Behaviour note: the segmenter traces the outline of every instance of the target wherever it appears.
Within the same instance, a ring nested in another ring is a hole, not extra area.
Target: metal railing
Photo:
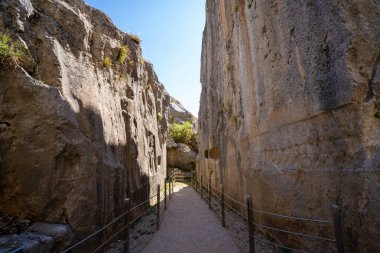
[[[204,184],[202,174],[200,177],[200,181],[192,175],[191,180],[191,186],[200,194],[201,198],[206,200],[210,210],[212,200],[219,207],[222,224],[223,227],[226,227],[226,218],[232,223],[236,222],[236,218],[232,217],[226,210],[226,207],[234,213],[241,217],[246,224],[248,228],[246,231],[248,234],[249,252],[255,252],[255,241],[262,243],[271,245],[280,248],[297,252],[306,252],[305,250],[295,249],[288,246],[278,244],[272,241],[262,239],[257,237],[255,234],[258,228],[269,231],[273,231],[286,234],[313,240],[323,241],[327,243],[334,243],[338,253],[344,253],[343,240],[339,207],[336,205],[331,205],[332,215],[332,220],[326,219],[299,217],[270,212],[253,208],[253,202],[251,197],[247,195],[245,204],[224,193],[224,188],[221,183],[219,191],[211,186],[211,177],[208,178],[208,185]],[[335,235],[334,239],[321,236],[308,234],[297,231],[292,231],[281,228],[255,222],[255,214],[257,214],[284,219],[306,222],[315,223],[327,226],[331,226],[334,229]],[[228,203],[234,203],[240,206],[246,210],[246,215],[239,211]]]
[[[123,213],[113,220],[78,242],[65,249],[62,253],[70,253],[74,251],[83,252],[83,247],[87,245],[86,243],[95,238],[102,235],[108,228],[115,225],[119,225],[119,228],[110,235],[93,250],[90,252],[94,253],[98,252],[117,239],[119,235],[123,232],[122,241],[124,252],[129,253],[130,249],[134,248],[138,243],[138,242],[130,248],[130,242],[133,236],[151,220],[148,219],[137,226],[129,236],[132,225],[145,216],[146,216],[155,209],[156,213],[156,233],[159,229],[164,215],[163,215],[168,203],[167,198],[171,199],[173,192],[174,175],[169,176],[171,177],[165,179],[165,185],[161,188],[159,183],[157,186],[157,192],[153,195],[131,208],[129,198],[125,199],[125,212]],[[156,204],[150,207],[150,205],[131,221],[130,220],[131,213],[141,207],[149,203],[156,196]],[[141,189],[149,183],[146,183],[131,193],[133,193]],[[163,207],[160,209],[160,204],[163,200]],[[145,247],[147,243],[143,246]]]

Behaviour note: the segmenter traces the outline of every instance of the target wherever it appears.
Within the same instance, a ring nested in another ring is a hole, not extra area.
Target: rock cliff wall
[[[197,154],[197,147],[198,145],[196,137],[197,135],[197,127],[198,125],[197,120],[193,114],[185,109],[183,105],[177,100],[171,97],[169,108],[169,124],[182,124],[186,122],[191,122],[193,125],[193,135],[189,143],[177,143],[171,138],[169,130],[169,136],[167,144],[167,166],[170,168],[177,168],[181,170],[190,170],[195,169],[196,160]]]
[[[0,83],[0,212],[24,218],[49,222],[70,224],[76,236],[87,234],[122,213],[126,196],[131,196],[133,205],[147,197],[166,176],[166,145],[168,110],[170,97],[158,80],[150,63],[144,61],[138,40],[118,30],[106,15],[88,6],[81,0],[2,0],[0,4],[0,33],[9,35],[15,41],[22,42],[28,50],[33,63],[26,66],[1,66]],[[120,60],[121,46],[128,52],[125,61]],[[142,187],[143,191],[134,191]]]
[[[192,122],[196,122],[196,119],[191,112],[187,111],[181,103],[177,100],[171,97],[169,105],[169,123],[182,123],[188,121],[194,123]]]
[[[207,0],[207,15],[203,41],[201,80],[202,84],[201,103],[199,117],[199,158],[197,172],[207,179],[211,172],[213,187],[223,183],[228,194],[244,203],[245,196],[249,194],[253,197],[255,208],[292,216],[330,218],[330,204],[337,203],[342,209],[344,239],[347,252],[379,252],[380,196],[380,94],[380,3],[376,1],[347,1],[325,0],[312,1],[280,0]],[[271,232],[267,235],[284,244],[315,252],[332,252],[334,244],[322,244],[314,240],[302,240],[298,237]],[[332,231],[322,226],[258,216],[260,222],[292,230],[328,236],[332,236]]]

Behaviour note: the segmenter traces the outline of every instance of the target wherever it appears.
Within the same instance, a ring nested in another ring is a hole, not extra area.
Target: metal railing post
[[[222,183],[221,186],[221,206],[222,212],[221,210],[222,214],[221,212],[222,218],[222,225],[225,229],[225,209],[224,194],[224,187]]]
[[[165,178],[164,193],[164,208],[166,211],[167,207],[167,178]]]
[[[174,189],[175,177],[173,174],[172,179],[171,190],[173,196],[174,193]]]
[[[124,216],[124,228],[125,226],[124,233],[125,242],[124,247],[124,253],[129,253],[129,223],[130,205],[130,199],[128,198],[126,198],[124,202],[125,207],[124,209],[126,214]]]
[[[169,199],[171,199],[171,177],[170,179],[169,177],[168,182],[169,186],[168,184],[169,190],[168,188],[169,192]]]
[[[208,194],[209,198],[208,201],[209,209],[211,209],[211,172],[209,177],[208,184]]]
[[[248,227],[249,231],[249,252],[251,253],[255,253],[255,245],[254,226],[254,222],[253,211],[250,209],[253,209],[253,206],[251,197],[248,195],[246,200],[247,208]]]
[[[159,230],[160,226],[160,184],[158,184],[157,187],[157,205],[156,203],[157,209],[156,219],[157,230]]]
[[[193,168],[191,171],[191,187],[193,187]]]
[[[203,177],[201,174],[200,185],[200,191],[201,199],[203,199],[203,179],[202,181]]]
[[[331,208],[333,219],[335,235],[337,251],[339,253],[344,253],[343,233],[342,231],[341,222],[341,213],[340,209],[338,205],[335,204],[331,206]]]

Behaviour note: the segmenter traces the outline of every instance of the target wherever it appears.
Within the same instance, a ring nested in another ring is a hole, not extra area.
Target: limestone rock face
[[[169,108],[169,122],[172,123],[182,123],[188,121],[193,122],[195,119],[191,112],[187,111],[183,105],[177,100],[171,97],[170,99]]]
[[[35,64],[31,67],[1,67],[0,82],[0,212],[39,221],[70,224],[75,235],[85,235],[124,212],[124,199],[142,184],[148,183],[153,191],[157,183],[162,183],[166,175],[166,145],[168,110],[170,97],[158,80],[150,63],[143,60],[140,46],[128,35],[117,29],[106,15],[88,6],[81,0],[2,0],[0,4],[0,32],[9,34],[14,40],[22,42],[27,48]],[[125,62],[117,61],[121,46],[128,46],[129,54]],[[132,206],[150,193],[146,192],[132,197]],[[104,62],[108,57],[112,65],[108,66]],[[158,112],[164,117],[157,121]]]
[[[197,154],[191,147],[185,144],[180,143],[176,143],[172,140],[170,140],[167,145],[167,159],[168,167],[181,169],[182,170],[188,170],[195,169]]]
[[[167,161],[168,167],[181,169],[182,170],[188,170],[195,169],[196,159],[198,150],[197,135],[197,127],[198,125],[197,120],[192,113],[185,109],[185,107],[177,100],[172,97],[171,96],[169,106],[169,123],[171,124],[175,123],[180,124],[187,122],[187,121],[193,123],[193,135],[189,143],[185,144],[181,143],[177,143],[169,136],[167,144]]]
[[[376,116],[380,110],[379,88],[380,66],[380,1],[309,1],[207,0],[207,15],[203,41],[201,80],[202,88],[199,122],[199,166],[196,171],[205,178],[211,173],[213,187],[217,188],[220,183],[224,184],[226,193],[244,203],[245,196],[249,194],[253,197],[255,208],[287,215],[331,219],[330,205],[335,202],[341,207],[346,252],[379,252],[380,225],[380,120]],[[326,227],[263,216],[258,216],[259,222],[295,231],[333,237],[331,226]],[[317,241],[266,231],[280,243],[313,252],[332,252],[335,244],[323,244]],[[209,150],[216,155],[210,158]]]

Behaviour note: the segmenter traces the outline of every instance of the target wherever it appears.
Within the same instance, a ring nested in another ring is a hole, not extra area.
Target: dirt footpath
[[[240,252],[232,239],[228,234],[226,230],[222,227],[221,223],[213,212],[209,210],[207,205],[192,188],[184,184],[176,184],[174,194],[164,215],[160,230],[154,236],[143,252],[146,253],[176,252],[213,253],[236,253]]]

